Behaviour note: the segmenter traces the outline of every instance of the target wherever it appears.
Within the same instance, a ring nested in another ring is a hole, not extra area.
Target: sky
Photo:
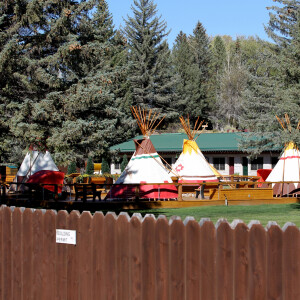
[[[257,36],[262,39],[269,40],[264,30],[264,25],[267,25],[269,18],[269,12],[265,7],[274,5],[273,0],[180,0],[154,0],[154,3],[157,4],[157,14],[162,20],[166,21],[168,30],[172,30],[167,38],[171,48],[178,34],[181,30],[188,35],[192,34],[197,22],[200,21],[206,30],[208,36],[225,35],[230,35],[234,40],[238,36]],[[127,15],[132,16],[131,5],[133,5],[133,0],[107,0],[109,10],[113,17],[115,29],[119,29],[120,25],[124,25],[123,18],[127,19]]]

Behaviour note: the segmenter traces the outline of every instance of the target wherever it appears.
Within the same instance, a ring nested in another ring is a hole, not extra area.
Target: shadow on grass
[[[290,207],[293,209],[299,209],[300,211],[300,203],[292,203],[294,204],[290,204]]]

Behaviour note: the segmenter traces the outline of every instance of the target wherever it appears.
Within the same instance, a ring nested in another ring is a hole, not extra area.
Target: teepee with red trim
[[[177,188],[174,185],[168,171],[163,164],[161,159],[154,147],[150,139],[151,135],[161,122],[162,122],[163,118],[157,123],[159,115],[155,113],[152,114],[152,110],[147,111],[143,109],[132,107],[131,109],[133,114],[144,137],[143,139],[133,141],[136,149],[124,171],[112,187],[106,198],[107,199],[123,199],[135,197],[136,184],[140,184],[138,198],[170,199],[169,198],[178,198]],[[170,183],[166,185],[159,185],[157,184]],[[143,185],[143,183],[147,183],[147,185]]]
[[[195,124],[193,130],[191,130],[189,118],[188,117],[186,121],[181,115],[180,120],[182,125],[189,139],[184,139],[183,146],[183,150],[181,154],[173,167],[178,174],[179,182],[198,183],[203,182],[211,182],[218,181],[218,178],[220,175],[207,161],[198,146],[196,141],[205,128],[203,124],[204,121],[199,122],[199,116]],[[201,127],[204,127],[204,128],[196,137],[196,133],[197,133]]]
[[[283,153],[274,168],[269,175],[266,180],[268,182],[273,182],[273,190],[274,194],[282,196],[295,193],[300,189],[300,153],[297,145],[292,141],[285,145]],[[292,129],[289,118],[287,114],[285,114],[285,120],[275,116],[284,130],[291,133]],[[300,127],[300,120],[297,126],[298,131]]]

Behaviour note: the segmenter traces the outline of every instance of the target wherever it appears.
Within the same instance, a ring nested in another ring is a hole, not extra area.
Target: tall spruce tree
[[[175,105],[177,111],[178,111],[185,115],[195,116],[194,109],[194,103],[191,103],[191,97],[193,93],[193,78],[197,72],[197,68],[194,63],[194,59],[192,54],[191,49],[188,38],[185,33],[181,32],[176,37],[172,52],[172,62],[174,66],[174,70],[176,78],[176,92],[178,96],[178,100]]]
[[[19,80],[23,83],[17,97],[11,97],[9,108],[14,112],[10,122],[11,131],[21,141],[23,146],[42,140],[52,152],[54,157],[58,163],[65,163],[70,160],[76,159],[81,161],[87,157],[88,153],[96,157],[107,151],[109,146],[120,141],[130,130],[127,122],[122,123],[124,119],[124,115],[118,108],[113,91],[113,84],[121,71],[112,62],[118,51],[120,45],[114,38],[115,34],[110,13],[106,2],[102,0],[78,1],[62,0],[64,1],[27,1],[23,8],[24,12],[16,36],[18,47],[16,53],[11,54],[19,60],[16,65],[20,70]],[[11,88],[12,84],[8,82],[5,84]]]
[[[299,19],[299,10],[300,4],[298,0],[273,0],[274,2],[279,4],[266,8],[270,11],[269,16],[270,18],[267,26],[264,27],[269,37],[279,46],[286,46],[286,44],[290,44],[294,37],[294,30],[295,26]]]
[[[225,67],[226,61],[226,50],[224,42],[221,36],[216,36],[213,41],[212,44],[212,60],[211,64],[213,69],[214,76],[217,77],[222,73]]]
[[[129,58],[130,64],[129,75],[130,87],[131,91],[132,105],[137,105],[148,108],[154,108],[164,112],[167,118],[172,118],[175,114],[171,104],[174,97],[174,80],[172,74],[170,58],[170,52],[165,38],[168,34],[166,22],[157,17],[157,7],[152,0],[134,0],[134,5],[131,6],[133,17],[128,16],[123,29],[123,33],[127,39],[129,51]]]
[[[10,131],[18,140],[21,148],[33,144],[39,144],[51,135],[50,129],[53,124],[57,124],[61,116],[57,113],[63,108],[57,96],[78,80],[76,72],[81,62],[76,62],[76,54],[80,49],[80,44],[77,40],[81,19],[87,17],[92,6],[92,1],[83,2],[63,0],[64,1],[4,1],[4,8],[8,3],[11,7],[5,27],[1,34],[4,38],[4,46],[1,52],[0,72],[3,79],[0,85],[6,87],[1,90],[1,99],[8,99],[6,107],[9,112],[10,120]],[[53,103],[49,103],[45,99],[50,95],[57,97]],[[49,117],[50,111],[53,116]],[[12,22],[9,27],[8,22]],[[12,151],[16,148],[12,147]]]
[[[178,95],[178,100],[176,103],[177,110],[184,114],[189,115],[190,119],[195,121],[198,116],[200,116],[204,119],[208,117],[209,105],[211,95],[209,87],[210,73],[211,53],[209,47],[209,40],[205,30],[202,24],[198,22],[191,36],[187,37],[184,33],[180,32],[175,41],[172,53],[173,63],[177,81],[176,84],[176,91]]]
[[[30,85],[28,78],[24,74],[28,65],[26,58],[20,54],[23,50],[23,46],[18,37],[19,33],[22,28],[22,24],[26,11],[27,1],[0,1],[0,116],[0,162],[7,161],[15,161],[22,156],[19,143],[15,139],[13,134],[10,130],[10,121],[14,114],[14,109],[11,105],[12,101],[20,102],[24,98],[24,94]]]
[[[209,39],[206,33],[204,26],[198,21],[194,30],[193,29],[193,34],[190,38],[190,43],[191,51],[193,58],[193,62],[192,73],[190,85],[191,85],[191,92],[190,99],[191,107],[190,109],[193,113],[192,117],[195,118],[199,115],[203,118],[207,118],[209,111],[209,107],[212,96],[211,92],[209,88],[210,73],[211,55]]]
[[[108,10],[107,4],[104,0],[99,0],[91,20],[87,19],[79,37],[82,45],[79,55],[84,63],[81,69],[82,75],[76,84],[72,85],[64,94],[64,104],[68,114],[64,116],[62,124],[59,129],[55,128],[50,141],[60,153],[61,147],[65,147],[64,153],[69,155],[76,156],[80,159],[84,159],[89,152],[96,159],[108,151],[111,145],[119,142],[131,132],[130,123],[125,121],[125,116],[120,109],[114,93],[115,84],[122,72],[122,67],[117,66],[114,62],[115,57],[119,54],[121,40],[115,38],[115,32],[113,28],[112,18]]]
[[[292,131],[292,134],[280,130],[279,125],[275,118],[275,114],[282,118],[287,112],[291,119],[292,123],[296,123],[300,119],[299,94],[300,73],[299,46],[299,1],[289,1],[273,0],[281,5],[271,7],[270,20],[266,30],[270,37],[274,40],[275,44],[270,44],[257,54],[258,60],[260,64],[259,68],[251,71],[251,81],[245,93],[245,111],[243,115],[243,122],[244,128],[250,128],[252,132],[244,143],[242,143],[242,147],[246,149],[251,147],[251,151],[256,154],[273,146],[277,147],[281,147],[287,142],[291,140],[300,143],[300,136],[298,131]],[[248,122],[252,121],[251,128]]]
[[[211,49],[212,57],[210,66],[211,68],[211,75],[209,81],[209,88],[212,96],[210,103],[210,119],[213,121],[216,128],[219,128],[219,124],[221,123],[219,119],[219,115],[217,112],[218,108],[217,107],[217,101],[220,94],[220,85],[221,81],[226,65],[227,52],[226,49],[225,44],[221,36],[216,36],[213,40],[211,44]]]

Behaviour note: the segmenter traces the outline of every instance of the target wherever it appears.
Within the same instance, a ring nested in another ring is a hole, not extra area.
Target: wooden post
[[[2,186],[2,196],[1,203],[4,203],[5,205],[6,199],[6,187],[4,183]]]
[[[204,193],[205,185],[205,181],[204,181],[200,188],[200,199],[204,199]]]
[[[86,186],[87,185],[83,184],[83,199],[82,197],[83,202],[86,202],[87,198],[87,191]]]
[[[139,190],[140,185],[136,185],[135,190],[135,201],[139,200],[139,194],[140,188]]]
[[[179,183],[178,188],[178,201],[182,201],[183,200],[182,197],[182,183]]]

